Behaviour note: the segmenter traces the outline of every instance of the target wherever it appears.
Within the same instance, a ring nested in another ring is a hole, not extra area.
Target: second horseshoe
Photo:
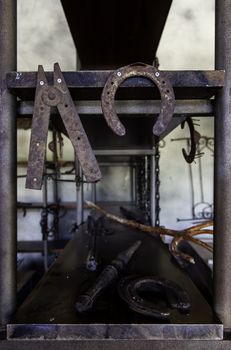
[[[161,97],[161,103],[160,112],[156,122],[154,125],[153,130],[154,135],[159,136],[165,131],[168,125],[172,118],[174,112],[175,100],[174,92],[169,80],[165,75],[154,67],[143,63],[136,63],[118,69],[111,74],[108,79],[104,87],[101,98],[103,114],[109,127],[118,135],[121,136],[125,135],[126,131],[124,125],[120,121],[117,115],[114,101],[117,89],[123,81],[131,77],[141,76],[153,81],[159,90]]]

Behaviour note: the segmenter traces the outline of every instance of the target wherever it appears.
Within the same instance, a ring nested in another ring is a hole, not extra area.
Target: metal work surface
[[[9,339],[64,339],[190,339],[223,339],[223,327],[215,317],[211,308],[187,275],[172,259],[167,247],[160,240],[145,234],[130,230],[118,224],[105,222],[115,234],[99,237],[97,249],[100,262],[99,272],[90,272],[86,270],[85,263],[88,252],[88,243],[89,237],[84,226],[67,245],[63,253],[50,270],[19,309],[6,331]],[[120,277],[134,274],[142,276],[152,275],[164,278],[176,283],[188,293],[191,306],[189,315],[180,313],[174,309],[170,311],[170,320],[158,321],[145,315],[141,315],[129,309],[119,297],[116,288],[113,286],[107,290],[97,299],[91,312],[82,315],[76,313],[75,304],[79,296],[85,292],[94,282],[100,271],[114,259],[118,253],[129,247],[137,240],[142,240],[142,245],[136,252],[128,265],[126,272]]]
[[[224,70],[217,71],[162,71],[164,75],[168,78],[174,90],[176,99],[196,99],[209,98],[213,96],[218,88],[224,87]],[[80,71],[76,72],[64,72],[63,75],[68,88],[69,88],[73,99],[83,100],[86,99],[99,99],[103,88],[108,78],[113,71]],[[118,91],[116,98],[120,99],[159,99],[159,94],[158,90],[150,80],[142,77],[132,77],[122,83],[121,87]],[[34,100],[35,90],[37,82],[37,72],[9,72],[7,75],[7,85],[10,90],[20,98],[26,100]],[[48,84],[52,84],[53,72],[46,72]],[[130,88],[137,88],[131,90]]]

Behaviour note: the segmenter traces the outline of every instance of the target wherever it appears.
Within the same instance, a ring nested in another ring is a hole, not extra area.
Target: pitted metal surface
[[[57,106],[59,112],[64,123],[66,129],[82,168],[87,182],[95,182],[101,179],[101,173],[97,162],[87,136],[85,132],[71,96],[66,84],[58,63],[54,65],[54,86],[49,86],[42,66],[39,66],[38,71],[37,83],[31,136],[26,183],[26,188],[35,189],[41,189],[42,185],[43,173],[49,123],[50,112],[52,106]]]
[[[158,293],[161,293],[165,299],[168,306],[172,309],[177,309],[181,312],[188,313],[190,308],[189,298],[185,290],[173,282],[159,277],[150,276],[142,277],[133,276],[129,276],[121,280],[118,285],[118,291],[120,296],[128,305],[130,309],[139,313],[152,317],[159,319],[169,319],[171,314],[171,310],[166,306],[161,306],[155,302],[150,301],[145,299],[142,295],[142,293],[148,293],[154,296]]]
[[[146,64],[140,63],[136,63],[118,69],[111,74],[108,79],[104,87],[101,98],[102,104],[102,108],[104,116],[108,125],[117,135],[121,136],[125,135],[126,131],[124,125],[120,121],[117,115],[114,102],[116,93],[118,88],[124,80],[133,77],[141,76],[147,78],[152,81],[156,85],[159,90],[161,98],[161,103],[160,112],[156,122],[154,125],[153,130],[154,135],[159,136],[164,132],[172,118],[174,112],[175,100],[174,92],[170,82],[166,76],[162,72],[158,70],[154,67]]]

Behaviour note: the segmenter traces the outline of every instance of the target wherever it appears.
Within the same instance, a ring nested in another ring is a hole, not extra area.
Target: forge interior
[[[230,253],[231,163],[230,85],[231,75],[231,0],[184,1],[180,0],[73,1],[69,0],[32,1],[26,0],[0,0],[0,198],[0,349],[42,349],[58,347],[65,349],[113,348],[192,349],[225,349],[230,347],[231,311]]]

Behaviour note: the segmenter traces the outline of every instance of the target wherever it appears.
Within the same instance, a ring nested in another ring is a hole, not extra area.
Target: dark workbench
[[[115,233],[98,239],[98,248],[101,264],[98,273],[94,273],[86,271],[84,263],[87,255],[89,238],[84,225],[68,244],[62,254],[19,309],[7,331],[9,338],[26,339],[30,338],[61,339],[174,339],[221,339],[223,335],[223,327],[215,317],[211,308],[185,272],[181,270],[173,260],[167,248],[160,240],[137,231],[131,230],[119,224],[106,222]],[[190,315],[179,314],[177,310],[172,310],[172,315],[169,323],[162,323],[145,316],[140,315],[130,310],[124,302],[120,299],[114,286],[100,296],[93,310],[88,315],[80,316],[75,312],[75,303],[79,295],[87,289],[95,279],[97,274],[120,252],[128,247],[138,239],[142,239],[142,245],[131,260],[127,268],[126,275],[132,274],[145,275],[157,275],[171,280],[177,283],[187,291],[190,298],[191,306]]]

